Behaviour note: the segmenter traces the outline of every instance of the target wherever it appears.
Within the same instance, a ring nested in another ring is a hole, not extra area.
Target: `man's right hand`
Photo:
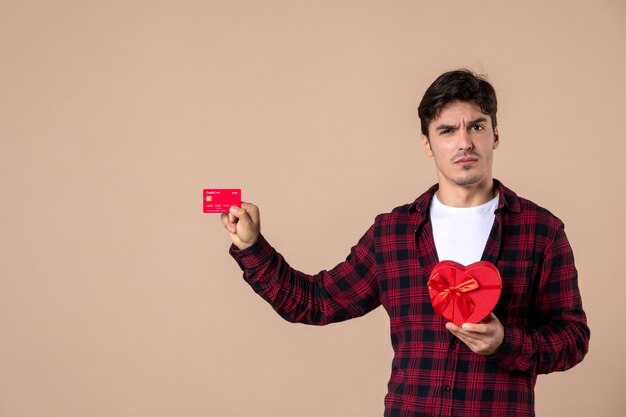
[[[222,214],[221,219],[224,226],[230,233],[231,241],[241,250],[246,249],[254,244],[260,235],[260,216],[258,207],[252,204],[242,202],[242,208],[232,206],[228,214]]]

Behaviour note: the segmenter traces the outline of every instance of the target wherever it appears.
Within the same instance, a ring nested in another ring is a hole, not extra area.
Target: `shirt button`
[[[444,389],[445,389],[446,392],[449,392],[451,389],[451,387],[447,385],[446,385]]]

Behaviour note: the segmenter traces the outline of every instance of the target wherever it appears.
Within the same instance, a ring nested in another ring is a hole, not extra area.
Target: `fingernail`
[[[235,206],[231,206],[229,210],[230,210],[230,212],[234,214],[235,212],[236,214],[237,207]]]
[[[470,326],[468,324],[464,323],[462,326],[463,329],[465,330],[469,330]]]

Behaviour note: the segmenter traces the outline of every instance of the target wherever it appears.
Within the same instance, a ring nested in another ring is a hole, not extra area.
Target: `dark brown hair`
[[[426,91],[418,107],[418,113],[421,123],[421,130],[424,135],[428,137],[428,127],[431,122],[438,117],[443,107],[456,101],[471,102],[480,107],[481,112],[491,117],[493,128],[497,125],[496,117],[497,107],[497,100],[494,88],[485,78],[467,69],[462,69],[444,73],[435,80]]]

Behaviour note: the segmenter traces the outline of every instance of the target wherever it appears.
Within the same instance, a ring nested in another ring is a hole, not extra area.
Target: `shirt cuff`
[[[246,249],[240,250],[236,245],[232,244],[229,250],[230,255],[236,260],[242,270],[247,271],[253,271],[265,265],[272,257],[274,253],[274,250],[261,234],[259,236],[254,244]]]
[[[496,353],[490,356],[489,359],[493,360],[502,366],[506,367],[512,364],[517,360],[518,360],[522,352],[524,344],[524,329],[520,326],[504,326],[505,335],[503,342]]]

